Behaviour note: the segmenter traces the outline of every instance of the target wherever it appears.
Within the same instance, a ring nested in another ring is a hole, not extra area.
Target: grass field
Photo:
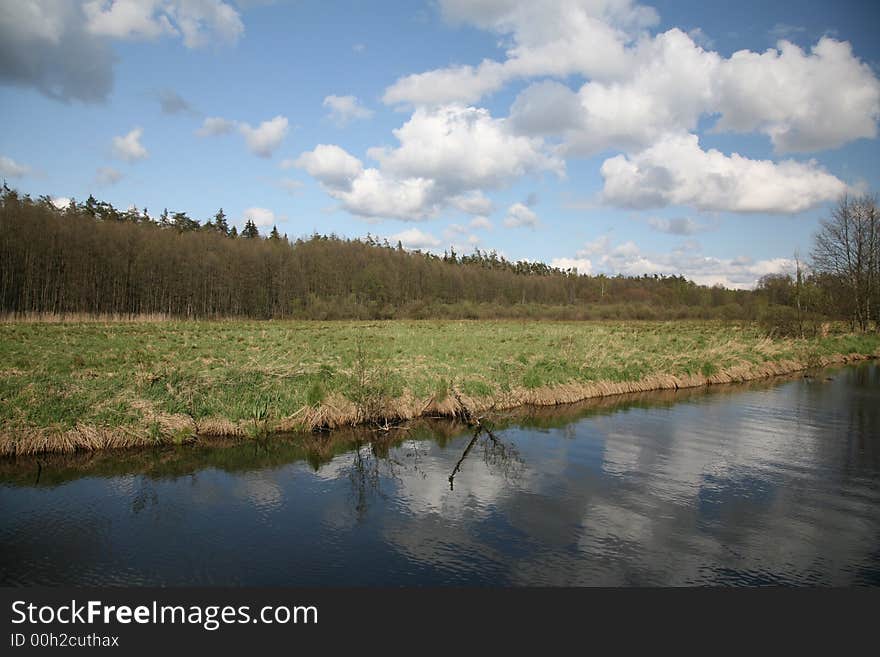
[[[258,437],[274,432],[411,418],[423,414],[453,415],[462,404],[479,412],[527,403],[550,404],[621,392],[746,380],[880,353],[880,336],[837,334],[807,340],[767,339],[753,326],[707,322],[576,323],[500,321],[278,322],[168,322],[0,323],[0,453],[11,454],[178,442],[219,434]]]

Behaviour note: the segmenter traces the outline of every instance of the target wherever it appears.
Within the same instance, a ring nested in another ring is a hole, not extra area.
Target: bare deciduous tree
[[[868,194],[858,197],[842,197],[829,218],[823,221],[816,236],[812,256],[814,271],[838,280],[848,297],[836,299],[837,305],[848,314],[853,327],[865,331],[878,320],[878,283],[880,279],[880,254],[878,250],[880,239],[880,217],[877,210],[877,198]]]

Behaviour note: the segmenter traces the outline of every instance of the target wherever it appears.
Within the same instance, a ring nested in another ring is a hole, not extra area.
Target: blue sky
[[[512,259],[540,260],[593,273],[681,273],[699,282],[748,288],[763,274],[787,270],[795,251],[808,256],[812,234],[840,193],[879,190],[877,124],[880,112],[879,4],[870,2],[635,2],[631,0],[366,2],[174,0],[0,0],[0,174],[21,191],[82,200],[91,193],[120,207],[179,210],[205,221],[221,206],[238,225],[251,216],[266,233],[273,224],[292,237],[320,232],[362,237],[368,232],[420,249],[495,249]]]

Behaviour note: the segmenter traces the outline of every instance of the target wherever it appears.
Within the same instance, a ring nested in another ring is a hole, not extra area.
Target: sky
[[[701,284],[750,288],[765,274],[791,271],[795,255],[808,260],[813,233],[841,195],[880,191],[877,127],[880,116],[880,2],[792,0],[724,2],[685,0],[641,4],[633,0],[439,0],[419,1],[217,0],[0,0],[0,177],[22,192],[50,195],[59,205],[92,194],[121,208],[180,211],[205,222],[221,207],[238,227],[251,218],[266,235],[273,225],[293,239],[316,232],[360,238],[368,233],[412,249],[466,253],[479,249],[594,274],[681,274]]]

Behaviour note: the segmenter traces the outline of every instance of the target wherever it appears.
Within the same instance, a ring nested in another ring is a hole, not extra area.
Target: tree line
[[[409,250],[371,236],[358,240],[318,234],[291,240],[274,227],[265,238],[250,219],[239,233],[222,210],[203,223],[183,213],[163,211],[157,218],[135,208],[123,211],[93,198],[58,209],[49,197],[32,198],[4,185],[0,202],[0,310],[7,314],[80,314],[123,316],[154,315],[187,318],[218,318],[225,317],[334,319],[533,317],[568,319],[615,318],[653,319],[672,318],[758,319],[777,307],[811,316],[853,319],[863,329],[878,318],[876,234],[855,243],[859,274],[836,268],[836,252],[823,256],[817,235],[816,270],[804,276],[766,276],[754,291],[701,286],[680,276],[593,276],[529,261],[512,262],[492,251],[460,255],[451,249],[442,255]],[[870,224],[861,200],[846,202],[848,236]],[[859,288],[857,302],[848,297],[851,282]]]

